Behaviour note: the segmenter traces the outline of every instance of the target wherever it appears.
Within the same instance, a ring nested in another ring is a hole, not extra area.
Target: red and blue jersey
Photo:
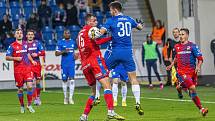
[[[45,52],[44,48],[40,42],[36,40],[32,40],[34,41],[31,43],[27,43],[28,49],[28,53],[33,54],[31,53],[36,53],[39,55],[36,57],[32,57],[34,61],[38,62],[39,64],[40,62],[39,56],[45,56]]]
[[[29,58],[28,60],[28,56],[27,43],[26,42],[22,42],[22,44],[21,44],[16,41],[12,43],[8,48],[6,54],[6,56],[18,57],[22,57],[22,60],[20,61],[14,61],[14,71],[18,71],[17,72],[23,69],[26,69],[24,68],[30,66],[30,63],[31,65]]]
[[[196,59],[201,60],[203,60],[202,53],[201,54],[200,50],[197,45],[191,42],[186,43],[188,44],[182,44],[180,43],[176,44],[174,48],[176,53],[177,70],[178,72],[189,73],[193,73],[195,71],[196,65]]]

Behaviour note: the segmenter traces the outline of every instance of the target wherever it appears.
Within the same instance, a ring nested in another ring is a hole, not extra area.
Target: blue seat
[[[45,42],[51,39],[52,41],[54,39],[53,36],[52,28],[48,27],[50,26],[45,26],[42,30],[42,37]]]
[[[75,25],[72,25],[67,28],[72,32],[76,31],[80,31],[81,28],[79,26]]]
[[[20,14],[16,14],[12,16],[12,23],[14,28],[16,28],[17,27],[19,23],[19,18],[20,20],[21,16]]]
[[[35,2],[37,9],[41,4],[41,0],[36,0],[36,2]]]
[[[64,38],[63,35],[64,31],[64,27],[62,26],[56,26],[55,31],[56,29],[56,36],[57,38],[55,39],[60,40]]]
[[[45,40],[45,44],[46,50],[55,50],[56,46],[56,42],[53,40],[50,39],[46,41]]]
[[[110,11],[108,11],[104,14],[106,14],[106,18],[108,18],[112,17]]]
[[[71,25],[73,26],[69,26],[68,29],[69,29],[71,33],[71,37],[72,39],[76,39],[78,34],[81,29],[80,27],[76,25]]]
[[[21,8],[18,1],[13,1],[9,3],[10,7],[10,13],[13,17],[14,13],[16,16],[16,14],[20,14],[21,12]]]
[[[6,3],[2,1],[0,1],[0,8],[3,7],[7,8],[6,7]]]
[[[1,10],[0,15],[1,20],[6,13],[6,7],[0,7],[0,12]]]
[[[98,25],[101,25],[103,22],[103,17],[104,19],[102,12],[98,11],[97,11],[94,13],[97,18],[98,22]]]
[[[88,14],[85,12],[80,12],[79,15],[79,22],[81,26],[84,26],[85,24],[85,16]]]

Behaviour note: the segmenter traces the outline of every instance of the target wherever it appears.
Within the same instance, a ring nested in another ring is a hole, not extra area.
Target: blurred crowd
[[[57,40],[63,38],[63,30],[66,28],[70,30],[72,35],[72,38],[76,38],[78,32],[85,23],[84,17],[88,12],[94,13],[97,17],[99,25],[103,23],[106,18],[110,17],[109,9],[108,4],[115,0],[1,0],[0,3],[0,50],[6,50],[9,45],[14,41],[15,41],[13,35],[14,30],[18,28],[22,28],[25,33],[29,29],[33,29],[36,33],[36,39],[42,41],[47,51],[48,50],[54,50]]]

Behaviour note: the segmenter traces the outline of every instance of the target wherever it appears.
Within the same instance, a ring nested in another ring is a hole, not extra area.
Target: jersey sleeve
[[[131,21],[132,28],[136,28],[138,24],[137,23],[133,18],[130,18],[130,23]]]
[[[44,48],[40,42],[38,42],[38,50],[40,51],[44,51]]]
[[[45,56],[45,52],[44,48],[40,42],[38,42],[38,52],[39,56]]]
[[[196,44],[193,44],[192,48],[192,52],[193,54],[196,58],[201,57],[202,57],[202,54],[199,48]]]
[[[108,18],[110,19],[107,19],[106,23],[104,25],[103,24],[101,28],[106,29],[108,31],[109,31],[113,22],[112,19]]]
[[[56,49],[56,51],[62,51],[62,43],[61,45],[60,40],[57,44]]]
[[[7,50],[6,55],[7,56],[12,56],[13,52],[13,49],[11,45],[10,45]]]

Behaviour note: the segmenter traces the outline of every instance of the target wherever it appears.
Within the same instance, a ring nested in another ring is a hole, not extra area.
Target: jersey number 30
[[[126,36],[130,36],[131,34],[131,23],[129,22],[124,22],[126,23],[120,22],[117,24],[117,27],[121,28],[120,29],[118,33],[118,36],[121,37]]]

